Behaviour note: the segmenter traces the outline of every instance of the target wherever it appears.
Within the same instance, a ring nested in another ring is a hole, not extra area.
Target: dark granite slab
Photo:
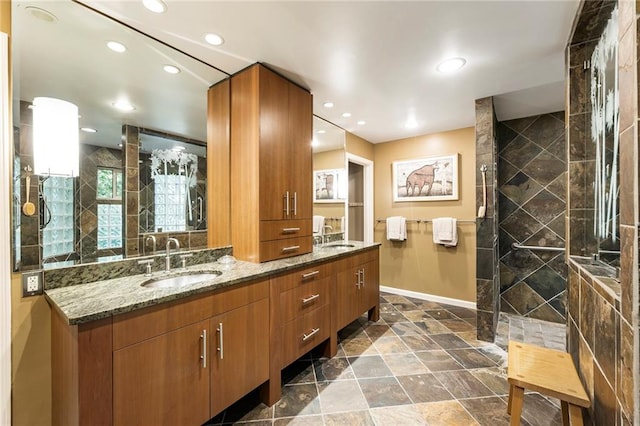
[[[85,323],[198,294],[200,294],[262,278],[266,279],[275,274],[350,255],[369,248],[378,247],[380,243],[368,243],[349,241],[353,246],[344,248],[315,247],[313,253],[260,264],[238,261],[232,265],[224,265],[217,262],[212,262],[189,266],[185,268],[177,268],[168,273],[163,271],[153,273],[150,277],[140,274],[70,286],[46,289],[45,295],[49,303],[72,325]],[[220,276],[210,280],[180,288],[147,288],[140,285],[147,280],[181,275],[187,273],[204,272],[215,270],[223,272]]]

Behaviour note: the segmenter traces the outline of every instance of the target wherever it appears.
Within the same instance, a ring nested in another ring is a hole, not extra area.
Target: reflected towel
[[[345,218],[343,215],[340,219],[340,232],[344,232],[345,230]]]
[[[391,241],[406,241],[406,218],[399,216],[395,216],[393,217],[389,217],[386,219],[387,239]]]
[[[433,219],[433,239],[434,243],[443,245],[446,247],[453,247],[457,245],[458,238],[457,233],[457,222],[455,218],[447,217]]]
[[[317,234],[322,235],[323,233],[325,220],[324,216],[317,215],[313,215],[313,226],[312,230],[314,234]]]

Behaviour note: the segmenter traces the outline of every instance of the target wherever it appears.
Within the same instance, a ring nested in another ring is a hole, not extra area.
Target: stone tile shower
[[[541,247],[565,248],[566,174],[566,151],[564,111],[519,119],[497,123],[498,165],[498,204],[500,311],[513,314],[560,323],[565,321],[567,267],[565,263],[563,250],[553,251],[530,249],[515,249],[512,244]]]

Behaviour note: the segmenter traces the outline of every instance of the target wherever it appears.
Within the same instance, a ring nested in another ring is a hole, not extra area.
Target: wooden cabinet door
[[[210,380],[208,370],[204,368],[202,357],[204,350],[203,331],[208,330],[209,322],[205,320],[113,352],[113,413],[114,425],[177,425],[202,424],[210,418],[209,396]]]
[[[277,220],[293,218],[294,217],[286,214],[286,195],[289,191],[289,213],[293,208],[293,193],[289,187],[290,163],[290,141],[288,140],[289,82],[264,67],[259,67],[259,74],[259,124],[260,140],[259,144],[260,190],[260,220]]]
[[[359,266],[346,268],[338,272],[337,279],[337,284],[335,305],[336,309],[336,322],[337,330],[340,330],[354,320],[360,313],[361,302],[359,301],[360,291],[358,284],[358,272]]]
[[[211,374],[211,417],[216,415],[246,394],[269,379],[269,299],[263,299],[214,317],[210,321],[211,334],[210,339],[209,363]]]
[[[312,95],[305,90],[289,82],[289,143],[291,155],[290,176],[290,189],[295,195],[295,209],[293,219],[311,219],[313,215],[313,208],[312,189],[313,183],[312,168],[312,149],[311,145],[312,137]]]
[[[361,268],[363,272],[362,280],[363,284],[360,290],[360,314],[368,310],[377,304],[379,300],[379,265],[377,261],[370,261],[362,266]]]

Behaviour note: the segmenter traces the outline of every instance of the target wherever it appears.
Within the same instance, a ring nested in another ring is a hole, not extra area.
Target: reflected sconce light
[[[43,97],[35,97],[33,103],[33,140],[34,174],[44,176],[64,176],[77,177],[79,172],[79,137],[78,110],[77,106],[69,102],[53,98]]]

